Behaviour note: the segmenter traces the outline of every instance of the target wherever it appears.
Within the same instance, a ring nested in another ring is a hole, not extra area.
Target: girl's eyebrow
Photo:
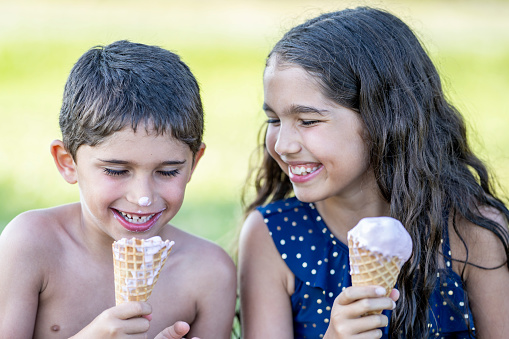
[[[107,163],[110,164],[123,165],[130,164],[131,162],[123,160],[111,159],[106,160],[102,159],[97,159],[101,162]],[[169,160],[161,162],[161,165],[165,165],[163,166],[170,165],[179,165],[187,163],[185,159],[180,161],[178,160]]]
[[[329,112],[328,110],[324,109],[319,109],[315,107],[302,105],[293,105],[287,110],[284,112],[288,115],[303,113],[315,113],[321,115],[323,115]],[[266,111],[274,112],[274,110],[270,108],[269,104],[263,103],[263,110]]]

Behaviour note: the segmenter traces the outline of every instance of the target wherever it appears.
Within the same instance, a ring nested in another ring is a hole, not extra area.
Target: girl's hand
[[[157,335],[155,339],[183,339],[183,336],[189,332],[190,328],[189,324],[186,324],[188,323],[182,321],[178,321],[173,325],[165,329],[160,333]],[[198,339],[200,338],[193,337],[193,339]]]
[[[335,339],[354,338],[359,339],[378,338],[382,338],[382,331],[378,328],[388,326],[388,317],[382,314],[362,316],[370,311],[391,310],[395,308],[395,302],[399,297],[399,293],[396,289],[392,291],[389,298],[385,297],[385,289],[379,286],[364,286],[362,287],[348,287],[336,298],[331,313],[330,323],[324,338],[327,339]]]
[[[96,317],[93,321],[71,339],[86,338],[146,338],[146,333],[149,329],[150,315],[152,311],[151,306],[145,302],[128,302],[111,308],[106,310]]]

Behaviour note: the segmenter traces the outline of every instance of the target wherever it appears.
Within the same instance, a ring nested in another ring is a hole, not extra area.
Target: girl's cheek
[[[266,146],[269,152],[272,156],[272,153],[275,153],[274,149],[277,141],[277,134],[275,131],[271,131],[270,126],[268,132],[267,130],[266,138],[265,143],[266,141]]]

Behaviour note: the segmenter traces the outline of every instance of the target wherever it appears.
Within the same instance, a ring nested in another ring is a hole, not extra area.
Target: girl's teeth
[[[318,168],[319,167],[307,168],[303,166],[298,166],[296,167],[289,167],[291,168],[291,172],[296,175],[305,175],[313,172],[317,170]]]
[[[141,224],[146,222],[152,218],[155,214],[153,214],[146,216],[134,216],[130,214],[124,212],[120,212],[122,215],[128,222],[136,224]]]

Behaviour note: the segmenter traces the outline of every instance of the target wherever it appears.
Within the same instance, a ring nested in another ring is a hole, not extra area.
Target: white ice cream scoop
[[[412,252],[412,240],[409,234],[399,220],[389,217],[370,217],[361,219],[357,225],[348,232],[348,238],[357,243],[359,247],[362,247],[370,251],[379,253],[385,256],[393,257],[395,256],[399,257],[402,263],[406,262],[410,257]]]

